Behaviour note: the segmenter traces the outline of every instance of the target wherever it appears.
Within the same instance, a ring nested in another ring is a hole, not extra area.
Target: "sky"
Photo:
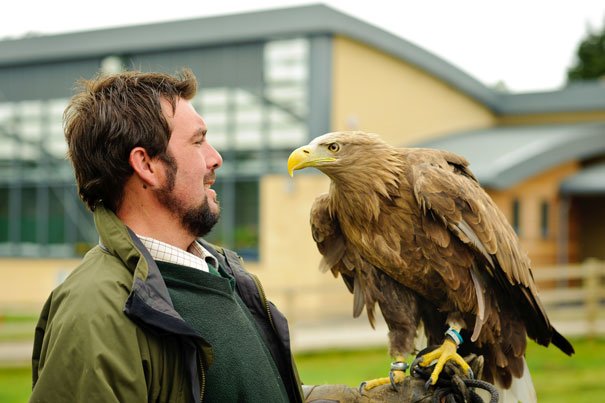
[[[303,1],[289,0],[220,0],[213,2],[199,0],[162,2],[131,0],[102,0],[94,2],[63,0],[21,0],[10,2],[10,7],[4,7],[0,16],[0,38],[14,38],[28,34],[51,34],[201,17],[308,4],[322,3],[383,29],[419,46],[454,65],[490,87],[502,82],[510,92],[530,92],[556,90],[565,84],[567,68],[575,62],[577,46],[590,30],[599,31],[605,23],[605,0],[374,0],[370,1],[348,0]]]

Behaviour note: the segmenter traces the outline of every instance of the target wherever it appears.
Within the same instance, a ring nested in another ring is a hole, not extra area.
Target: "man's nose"
[[[222,166],[223,162],[222,156],[220,154],[212,145],[208,144],[208,148],[209,147],[207,160],[208,164],[211,168],[216,169]]]

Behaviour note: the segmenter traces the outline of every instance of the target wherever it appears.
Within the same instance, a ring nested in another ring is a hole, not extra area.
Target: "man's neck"
[[[187,251],[196,238],[183,228],[179,220],[172,215],[161,209],[145,208],[141,206],[135,210],[126,206],[122,206],[116,214],[121,221],[137,234],[161,241]]]

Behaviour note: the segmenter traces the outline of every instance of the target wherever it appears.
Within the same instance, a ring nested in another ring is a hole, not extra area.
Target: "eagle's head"
[[[314,139],[307,145],[301,147],[293,151],[289,157],[288,162],[288,171],[291,177],[294,171],[309,167],[313,167],[318,169],[329,176],[335,175],[338,171],[347,170],[354,166],[363,166],[364,161],[371,157],[373,150],[383,149],[389,146],[381,140],[378,135],[359,131],[347,131],[345,132],[334,132],[325,134]]]

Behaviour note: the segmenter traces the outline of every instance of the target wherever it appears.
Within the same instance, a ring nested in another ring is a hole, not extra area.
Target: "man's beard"
[[[160,157],[165,162],[166,170],[166,182],[161,188],[154,190],[159,202],[168,209],[173,211],[179,218],[184,228],[192,235],[196,237],[202,237],[209,233],[212,228],[218,221],[220,215],[220,211],[214,212],[211,210],[207,194],[204,199],[198,206],[190,207],[185,206],[183,201],[178,199],[173,192],[175,185],[177,169],[178,169],[176,162],[173,157],[167,153]],[[204,178],[204,183],[206,182],[208,178]]]

